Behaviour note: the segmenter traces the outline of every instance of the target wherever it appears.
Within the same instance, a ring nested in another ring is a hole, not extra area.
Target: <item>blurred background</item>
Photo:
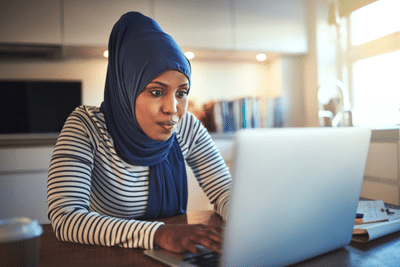
[[[46,185],[48,165],[58,132],[57,123],[70,113],[75,105],[81,104],[98,106],[102,103],[107,64],[107,45],[112,26],[127,11],[138,11],[156,20],[164,31],[170,34],[187,54],[193,69],[189,108],[212,133],[228,164],[231,160],[231,133],[241,128],[267,127],[367,126],[375,129],[398,128],[400,121],[400,83],[397,72],[400,68],[400,21],[396,13],[400,8],[398,0],[151,0],[36,0],[1,0],[0,5],[0,120],[2,129],[0,135],[0,218],[24,214],[46,223]],[[362,190],[372,195],[379,191],[382,196],[387,195],[387,202],[399,203],[399,137],[395,135],[388,141],[379,137],[377,142],[387,144],[377,148],[380,156],[375,160],[380,167],[378,171],[374,168]],[[191,210],[209,208],[206,200],[200,198],[188,203]],[[72,99],[67,106],[65,99]]]

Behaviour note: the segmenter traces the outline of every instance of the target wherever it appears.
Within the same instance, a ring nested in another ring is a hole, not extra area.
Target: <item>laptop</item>
[[[218,257],[218,266],[283,266],[297,263],[348,245],[351,240],[371,135],[371,129],[353,127],[325,128],[313,128],[246,129],[235,133],[234,163],[232,172],[233,182],[228,218],[223,239],[222,253]],[[145,254],[171,266],[197,266],[184,257],[194,257],[190,253],[176,254],[161,249],[145,250]]]

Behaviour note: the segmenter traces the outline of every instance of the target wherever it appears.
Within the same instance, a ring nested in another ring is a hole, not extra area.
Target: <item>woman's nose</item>
[[[177,108],[178,102],[175,96],[176,95],[172,95],[172,96],[165,97],[163,102],[162,111],[165,113],[171,114],[175,114],[177,112]]]

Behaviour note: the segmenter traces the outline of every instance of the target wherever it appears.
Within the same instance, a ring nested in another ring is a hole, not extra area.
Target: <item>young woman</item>
[[[109,61],[103,102],[100,107],[80,106],[69,116],[57,141],[49,168],[47,199],[49,209],[48,214],[57,238],[63,241],[99,245],[150,249],[156,246],[175,252],[191,251],[195,253],[197,244],[219,252],[221,241],[221,228],[202,225],[165,225],[155,219],[185,213],[187,204],[187,182],[185,162],[191,167],[198,181],[219,214],[226,220],[231,177],[227,167],[206,129],[187,109],[187,99],[190,88],[190,64],[174,40],[162,30],[155,21],[137,12],[129,12],[121,17],[112,30],[109,43]]]

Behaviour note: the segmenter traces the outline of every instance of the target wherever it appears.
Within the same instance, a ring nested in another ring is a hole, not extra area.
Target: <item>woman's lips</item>
[[[175,121],[166,121],[162,122],[156,123],[165,129],[167,130],[171,130],[175,128],[177,124],[177,122]]]

